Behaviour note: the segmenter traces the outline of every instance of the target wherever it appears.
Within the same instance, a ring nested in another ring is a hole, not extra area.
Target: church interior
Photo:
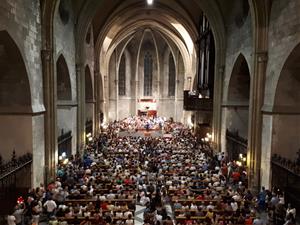
[[[296,224],[299,220],[296,214],[300,209],[300,82],[300,71],[300,0],[67,0],[1,0],[0,5],[0,198],[0,224],[16,225],[43,224],[167,224]]]

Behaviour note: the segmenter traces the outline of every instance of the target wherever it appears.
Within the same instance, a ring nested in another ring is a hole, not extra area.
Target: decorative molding
[[[258,58],[258,63],[266,63],[268,60],[268,52],[267,51],[263,51],[261,52],[257,52],[256,55]]]

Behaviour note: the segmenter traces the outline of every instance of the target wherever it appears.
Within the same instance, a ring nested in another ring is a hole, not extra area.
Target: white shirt
[[[16,222],[16,220],[15,216],[11,215],[10,214],[7,218],[8,225],[16,225],[15,220]]]
[[[55,201],[51,200],[47,200],[44,204],[44,208],[45,206],[47,208],[47,212],[52,212],[56,209],[57,205],[56,205]]]
[[[232,201],[231,206],[233,210],[233,211],[237,211],[238,207],[238,206],[237,202],[233,202]]]

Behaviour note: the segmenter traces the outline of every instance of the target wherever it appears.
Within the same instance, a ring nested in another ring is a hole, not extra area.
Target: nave
[[[247,187],[247,175],[245,166],[242,162],[236,161],[229,162],[223,153],[215,154],[208,144],[193,136],[190,129],[180,124],[169,120],[164,122],[162,132],[169,135],[160,137],[144,136],[134,136],[130,133],[126,136],[119,137],[119,130],[123,125],[123,131],[127,127],[124,121],[110,123],[100,135],[92,139],[82,155],[77,154],[69,158],[65,156],[61,157],[57,170],[57,179],[46,186],[41,186],[30,190],[26,196],[19,198],[14,213],[7,218],[15,217],[17,224],[103,224],[107,225],[112,224],[163,224],[167,225],[176,224],[264,224],[266,220],[273,221],[279,224],[284,221],[294,220],[295,209],[285,210],[283,206],[284,200],[282,193],[278,190],[271,192],[263,189],[256,197]],[[263,219],[259,218],[266,209],[273,215]],[[154,132],[150,130],[145,132]]]

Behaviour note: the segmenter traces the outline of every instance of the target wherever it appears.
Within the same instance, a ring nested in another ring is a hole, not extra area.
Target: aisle
[[[144,206],[138,205],[137,203],[135,213],[134,224],[137,225],[143,225],[144,223],[144,212],[146,209],[146,207]]]

